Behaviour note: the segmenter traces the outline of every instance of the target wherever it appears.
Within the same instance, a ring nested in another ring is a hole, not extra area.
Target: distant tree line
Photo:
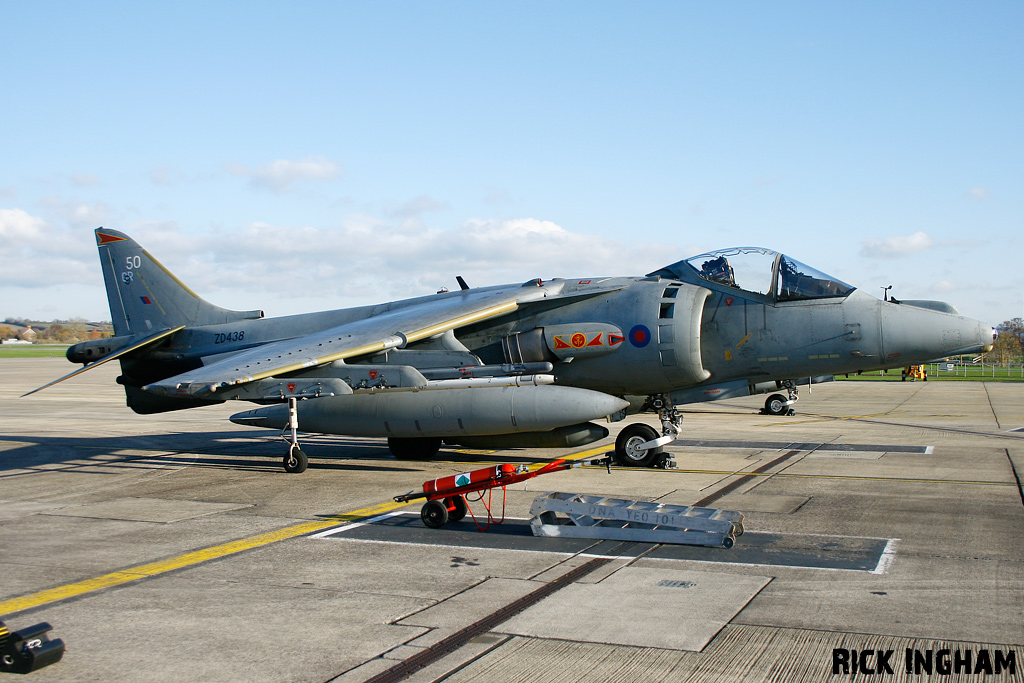
[[[0,327],[0,339],[25,338],[36,343],[49,343],[72,344],[88,340],[113,337],[113,328],[109,322],[91,323],[82,318],[74,318],[67,320],[58,320],[51,322],[40,322],[8,317]],[[34,335],[25,334],[30,328]]]

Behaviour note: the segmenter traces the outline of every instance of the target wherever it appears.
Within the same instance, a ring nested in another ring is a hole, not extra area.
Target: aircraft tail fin
[[[209,325],[263,317],[263,311],[234,311],[213,305],[198,296],[129,236],[112,229],[98,228],[95,232],[104,279],[115,335],[151,334],[156,331],[182,326]]]

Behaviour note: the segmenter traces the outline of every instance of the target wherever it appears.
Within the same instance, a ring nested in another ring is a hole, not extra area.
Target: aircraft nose
[[[996,334],[991,325],[952,313],[904,304],[883,303],[880,318],[884,356],[888,364],[916,364],[953,355],[980,353],[992,350]]]

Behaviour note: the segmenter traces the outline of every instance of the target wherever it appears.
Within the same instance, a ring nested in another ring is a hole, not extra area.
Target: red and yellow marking
[[[555,335],[553,339],[554,341],[553,348],[557,350],[574,348],[579,349],[586,347],[600,347],[605,346],[603,332],[599,332],[593,337],[588,339],[587,335],[580,332],[570,335]],[[619,336],[609,335],[609,346],[613,346],[618,343],[622,342],[625,338]]]
[[[119,241],[125,241],[126,238],[104,233],[100,232],[96,232],[99,247],[100,246],[112,243]]]

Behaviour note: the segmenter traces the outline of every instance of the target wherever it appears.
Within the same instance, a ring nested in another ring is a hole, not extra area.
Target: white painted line
[[[402,514],[412,514],[404,511],[395,511],[377,516],[357,523],[347,524],[343,524],[309,536],[309,538],[323,538],[369,524]]]
[[[889,539],[886,545],[875,569],[869,573],[880,575],[887,574],[895,558],[895,552],[896,544],[901,539]]]

